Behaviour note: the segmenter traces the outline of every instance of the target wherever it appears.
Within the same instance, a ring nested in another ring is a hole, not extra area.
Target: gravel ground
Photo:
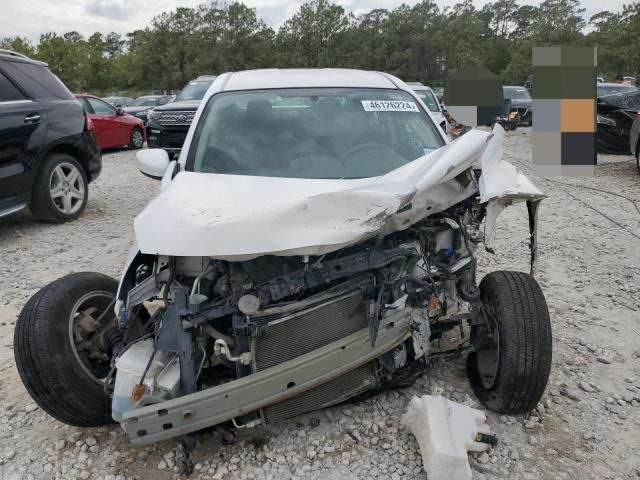
[[[501,441],[494,450],[470,458],[475,479],[627,479],[640,477],[640,461],[636,451],[640,438],[640,240],[631,234],[640,235],[640,180],[631,156],[601,156],[597,178],[533,178],[548,195],[540,210],[540,257],[538,278],[545,292],[554,325],[554,358],[550,382],[542,402],[528,418],[488,415],[490,425]],[[163,480],[177,477],[176,452],[171,441],[144,448],[131,448],[119,428],[77,429],[54,421],[33,403],[20,382],[13,358],[12,344],[14,320],[27,299],[48,282],[73,271],[92,270],[118,276],[132,238],[132,219],[155,193],[158,184],[136,172],[133,152],[106,153],[103,174],[91,188],[87,210],[79,220],[65,225],[39,224],[26,212],[0,220],[0,443],[0,480],[35,479]],[[429,393],[437,386],[452,400],[476,402],[467,382],[462,360],[435,366],[411,388],[382,394],[360,403],[328,409],[275,426],[242,431],[233,445],[224,445],[218,432],[201,433],[193,458],[197,463],[193,479],[279,479],[298,478],[346,480],[371,478],[398,479],[426,479],[416,441],[399,422],[411,396]],[[480,273],[498,269],[528,270],[528,236],[525,206],[508,208],[499,219],[496,255],[481,254]],[[505,157],[527,172],[530,159],[529,128],[507,133]],[[556,183],[596,187],[608,193]]]

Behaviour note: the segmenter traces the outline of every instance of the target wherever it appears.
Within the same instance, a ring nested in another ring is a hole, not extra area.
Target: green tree
[[[36,50],[31,41],[26,38],[16,36],[14,37],[9,37],[0,39],[0,49],[5,49],[14,51],[30,57],[36,56]]]
[[[443,85],[449,71],[468,65],[482,65],[500,76],[506,83],[520,83],[531,73],[531,47],[550,45],[591,45],[599,47],[600,69],[608,76],[620,73],[635,74],[640,68],[640,2],[634,0],[619,13],[601,12],[591,18],[589,35],[582,33],[587,24],[579,0],[545,0],[537,6],[522,5],[520,0],[493,0],[477,10],[472,0],[461,0],[454,7],[440,8],[435,0],[422,0],[412,6],[404,4],[394,9],[375,9],[355,17],[333,0],[309,0],[275,32],[258,17],[255,10],[238,1],[213,0],[193,8],[180,7],[157,15],[147,27],[122,36],[116,33],[96,33],[85,39],[78,32],[44,33],[36,46],[22,37],[0,39],[0,48],[8,48],[45,61],[73,90],[99,93],[127,92],[137,94],[178,89],[197,75],[266,67],[346,67],[390,72],[407,81],[419,81],[436,86]]]
[[[340,65],[342,61],[341,54],[341,42],[350,25],[350,19],[341,6],[331,3],[327,0],[313,0],[302,5],[297,13],[283,24],[277,36],[277,45],[279,56],[279,64],[286,66],[309,67],[324,67]]]
[[[72,31],[60,36],[54,33],[48,33],[41,35],[37,50],[37,58],[47,63],[53,72],[57,74],[66,85],[74,92],[84,92],[87,85],[86,78],[88,72],[86,58],[87,45],[82,36],[78,32]]]
[[[223,12],[223,26],[219,44],[221,57],[220,66],[222,71],[231,71],[268,66],[272,66],[272,49],[274,33],[263,21],[257,18],[256,9],[245,7],[242,3],[234,2],[226,7]]]

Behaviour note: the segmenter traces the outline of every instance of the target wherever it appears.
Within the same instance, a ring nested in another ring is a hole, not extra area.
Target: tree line
[[[63,34],[43,33],[36,45],[25,37],[0,38],[0,47],[14,50],[43,61],[75,92],[88,92],[101,95],[119,93],[140,94],[180,89],[188,81],[199,75],[268,67],[345,67],[389,72],[407,81],[419,81],[434,86],[442,86],[449,71],[468,65],[482,65],[500,76],[505,84],[521,84],[531,72],[531,47],[536,46],[598,46],[598,72],[608,80],[619,74],[640,77],[640,1],[625,5],[621,12],[601,11],[587,20],[578,0],[545,0],[538,6],[520,5],[517,0],[496,0],[479,9],[469,0],[463,0],[455,6],[441,8],[432,0],[423,0],[413,6],[402,5],[392,10],[378,9],[357,16],[328,0],[311,0],[304,5],[276,31],[257,16],[256,10],[238,2],[230,3],[215,1],[192,8],[181,7],[156,16],[146,28],[125,34],[97,32],[87,38],[75,31]]]

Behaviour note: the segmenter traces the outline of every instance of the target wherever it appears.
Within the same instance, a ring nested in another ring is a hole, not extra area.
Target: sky
[[[75,30],[86,36],[98,31],[104,33],[114,31],[122,34],[147,27],[154,16],[181,6],[193,6],[207,2],[203,0],[16,0],[0,0],[0,38],[19,35],[37,41],[41,33],[54,31],[59,34]],[[257,9],[258,16],[275,29],[285,20],[293,15],[305,0],[242,0],[247,5]],[[357,14],[363,13],[375,8],[384,8],[391,9],[403,3],[414,4],[419,0],[334,0],[347,10]],[[581,0],[581,6],[587,10],[585,14],[587,19],[604,8],[602,0]],[[619,11],[628,0],[606,0],[607,10]],[[440,7],[455,5],[460,0],[435,0]],[[541,1],[529,0],[519,0],[520,4],[538,5]],[[491,0],[474,0],[476,7],[480,8]]]

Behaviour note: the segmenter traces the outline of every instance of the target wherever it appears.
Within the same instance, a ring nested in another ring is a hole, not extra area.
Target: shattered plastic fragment
[[[490,435],[490,430],[484,412],[449,400],[439,395],[427,395],[420,397],[413,397],[406,412],[401,419],[402,424],[409,428],[418,441],[423,459],[423,465],[429,480],[471,480],[472,475],[467,456],[467,451],[483,451],[489,448],[488,443],[479,443],[476,439],[485,438],[482,434]]]

